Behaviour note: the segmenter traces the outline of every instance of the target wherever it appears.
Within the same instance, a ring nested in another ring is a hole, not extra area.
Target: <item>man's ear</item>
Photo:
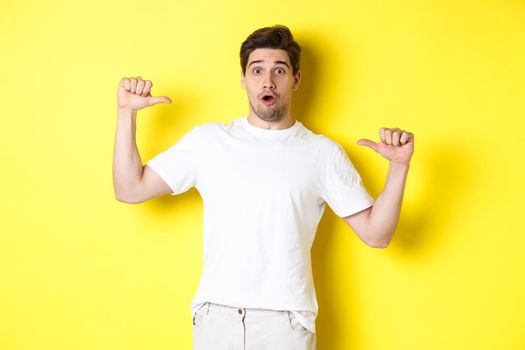
[[[294,77],[294,82],[292,86],[292,90],[296,91],[298,87],[300,82],[301,76],[301,72],[299,71],[297,71],[296,75]]]
[[[241,85],[243,89],[246,89],[244,74],[242,70],[241,71]]]

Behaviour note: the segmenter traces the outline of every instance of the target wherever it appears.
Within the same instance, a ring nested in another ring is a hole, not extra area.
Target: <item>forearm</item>
[[[141,180],[143,172],[143,167],[136,143],[136,119],[137,111],[118,108],[118,111],[114,150],[113,165],[113,178],[115,197],[120,200],[124,201],[129,200],[135,187]]]
[[[400,163],[390,161],[389,168],[384,188],[373,204],[369,218],[370,240],[380,246],[387,246],[391,239],[395,231],[399,219],[403,196],[406,180],[409,168],[409,164]]]

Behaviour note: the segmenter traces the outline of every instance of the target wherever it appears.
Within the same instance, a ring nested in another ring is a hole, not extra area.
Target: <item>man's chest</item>
[[[270,196],[285,196],[298,197],[317,194],[322,181],[323,167],[320,161],[320,156],[306,144],[282,145],[278,144],[256,145],[240,145],[217,145],[208,149],[203,155],[200,166],[199,185],[201,189],[210,193],[229,191],[233,193],[255,195],[259,197]]]

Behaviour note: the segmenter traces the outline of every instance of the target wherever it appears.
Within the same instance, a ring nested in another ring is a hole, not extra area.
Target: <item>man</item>
[[[118,121],[114,158],[114,182],[116,199],[128,203],[139,203],[167,193],[175,195],[196,187],[202,197],[204,206],[204,224],[203,228],[204,260],[202,276],[191,306],[193,321],[193,349],[272,349],[316,349],[315,322],[318,309],[312,275],[310,253],[316,230],[327,203],[338,216],[342,217],[364,242],[373,247],[385,247],[389,244],[398,221],[406,178],[413,150],[414,134],[395,128],[380,128],[380,143],[362,138],[357,144],[368,146],[390,161],[390,165],[384,189],[375,201],[364,188],[359,175],[340,144],[322,135],[315,134],[291,115],[292,92],[297,90],[301,76],[299,68],[300,48],[287,27],[277,25],[256,30],[241,45],[241,83],[248,96],[249,114],[233,120],[230,124],[208,123],[195,126],[170,148],[151,159],[143,166],[135,144],[136,110],[159,103],[172,103],[168,97],[154,97],[150,94],[152,83],[139,77],[121,79],[118,90]]]

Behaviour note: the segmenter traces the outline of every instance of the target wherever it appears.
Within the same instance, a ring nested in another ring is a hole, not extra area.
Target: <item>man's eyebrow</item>
[[[289,64],[285,61],[284,61],[277,60],[273,62],[276,64],[283,64],[287,66],[289,68],[290,68]],[[264,61],[265,60],[256,60],[251,62],[250,62],[248,66],[249,68],[252,64],[256,63],[260,63]]]

